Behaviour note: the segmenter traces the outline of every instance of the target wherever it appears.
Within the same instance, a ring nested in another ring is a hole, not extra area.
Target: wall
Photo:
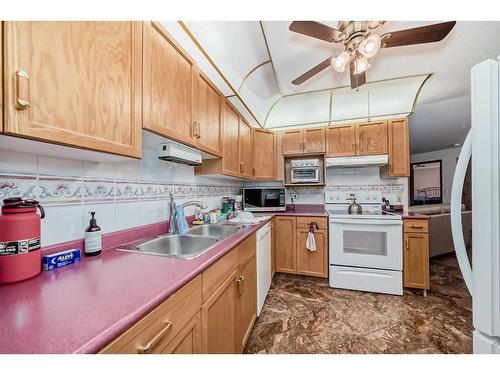
[[[155,150],[144,148],[142,160],[97,163],[0,150],[0,200],[9,197],[18,196],[35,199],[41,202],[46,211],[46,217],[42,222],[42,245],[45,246],[81,238],[90,218],[89,211],[96,211],[97,220],[104,233],[125,229],[166,220],[168,216],[168,206],[169,192],[173,193],[178,204],[192,199],[201,200],[211,208],[220,207],[220,200],[223,196],[240,195],[243,183],[219,179],[194,176],[194,168],[187,166],[160,161]],[[189,215],[194,214],[194,208],[188,208],[185,213]]]
[[[456,159],[458,158],[461,148],[459,147],[450,148],[436,151],[410,155],[411,163],[421,162],[425,162],[437,160],[442,160],[442,173],[443,195],[443,203],[449,203],[451,196],[451,190],[456,163]]]

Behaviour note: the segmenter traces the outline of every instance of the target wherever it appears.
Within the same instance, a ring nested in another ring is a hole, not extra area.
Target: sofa
[[[455,251],[451,231],[450,208],[450,204],[432,204],[430,205],[425,205],[411,206],[409,210],[411,212],[429,216],[429,255],[432,257],[453,252]],[[464,205],[462,205],[462,228],[466,245],[466,248],[470,256],[472,242],[472,211],[466,211]]]

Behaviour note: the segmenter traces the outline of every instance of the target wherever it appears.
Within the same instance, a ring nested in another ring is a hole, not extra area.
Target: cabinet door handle
[[[244,172],[244,165],[245,163],[244,162],[240,162],[240,173]]]
[[[193,121],[192,128],[192,135],[195,137],[197,137],[197,122],[195,121]]]
[[[254,177],[256,174],[256,169],[254,168],[252,168],[253,174]]]
[[[201,138],[201,125],[198,121],[197,124],[197,138]]]
[[[165,321],[165,327],[158,332],[149,342],[144,345],[137,345],[136,347],[138,354],[145,354],[151,351],[161,340],[168,332],[171,328],[173,324],[169,321]]]
[[[30,105],[30,78],[27,72],[22,70],[18,70],[15,74],[15,108],[18,110],[23,110]],[[22,83],[23,80],[24,86]]]
[[[409,240],[407,239],[405,239],[405,248],[408,249],[409,249]]]
[[[389,166],[391,174],[394,170],[394,168],[392,162]]]
[[[241,296],[244,292],[244,285],[245,277],[242,275],[240,275],[236,281],[237,285],[237,288],[238,296]]]
[[[355,151],[355,144],[351,144],[351,151]]]

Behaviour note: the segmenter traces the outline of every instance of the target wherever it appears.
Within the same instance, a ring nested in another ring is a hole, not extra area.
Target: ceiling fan
[[[289,30],[332,43],[344,43],[344,51],[337,56],[328,58],[292,81],[293,85],[299,85],[322,71],[331,65],[338,72],[343,73],[349,64],[351,88],[355,89],[366,83],[366,70],[372,67],[368,59],[374,57],[378,52],[380,48],[386,48],[417,44],[437,42],[445,38],[455,25],[457,21],[452,21],[414,28],[385,33],[381,35],[374,31],[379,28],[387,21],[340,21],[336,29],[321,23],[313,21],[294,21],[289,25]]]

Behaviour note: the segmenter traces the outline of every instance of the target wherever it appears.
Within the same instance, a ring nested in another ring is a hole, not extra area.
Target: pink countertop
[[[287,205],[287,211],[280,211],[265,213],[261,213],[266,215],[281,216],[307,216],[326,217],[328,216],[325,210],[324,205],[320,204],[296,204],[294,211],[292,205]]]
[[[89,258],[82,257],[82,262],[49,272],[44,271],[36,278],[13,284],[0,286],[0,353],[95,353],[199,274],[205,269],[264,224],[264,223],[249,226],[218,244],[214,248],[191,260],[125,252],[113,249],[103,251],[100,256]]]
[[[428,220],[429,218],[429,216],[417,213],[408,212],[398,211],[394,211],[396,212],[391,212],[397,215],[399,215],[403,217],[403,219],[415,219]]]

